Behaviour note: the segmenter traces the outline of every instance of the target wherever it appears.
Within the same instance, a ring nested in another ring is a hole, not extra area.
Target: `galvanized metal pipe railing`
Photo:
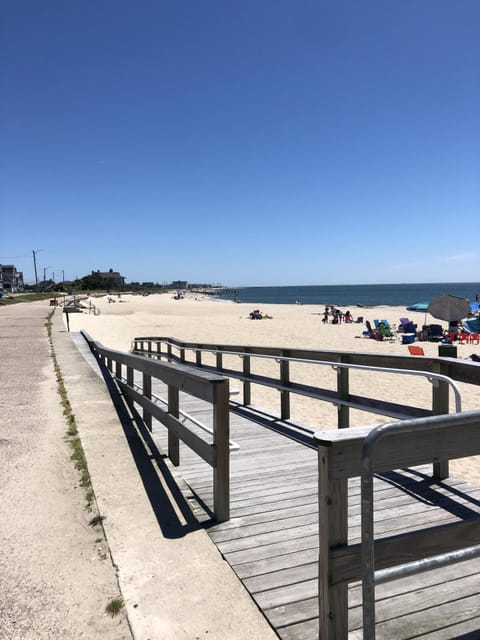
[[[190,414],[182,409],[179,409],[179,415],[183,417],[186,420],[190,421],[202,430],[214,436],[213,430]],[[121,377],[121,372],[116,372],[116,378],[131,387],[140,391],[142,390],[142,386],[133,382],[129,383],[126,378]],[[151,397],[153,401],[158,402],[166,406],[168,405],[168,401],[157,394],[152,392]],[[229,441],[230,450],[237,450],[241,447],[231,439]]]
[[[189,348],[197,353],[202,352],[211,353],[216,356],[220,354],[233,356],[273,360],[281,364],[284,370],[282,378],[288,380],[288,370],[285,374],[285,363],[294,363],[313,364],[327,366],[340,370],[356,370],[423,377],[433,384],[442,381],[449,385],[454,395],[456,412],[461,412],[461,395],[457,385],[450,377],[430,371],[354,364],[316,359],[311,359],[263,354],[250,351],[231,351],[227,349],[217,350],[213,348],[183,347],[167,339],[134,339],[142,342],[147,341],[157,342],[157,346],[162,342],[168,346],[167,358],[175,358],[172,353],[172,346],[182,350],[181,362],[185,362],[185,348]],[[273,387],[282,392],[291,392],[310,397],[316,397],[312,393],[297,388],[289,384],[273,383],[267,384],[257,378],[253,378],[248,374],[237,372],[230,369],[226,373],[220,363],[220,367],[216,366],[202,366],[206,369],[218,370],[240,380],[247,380],[267,386]],[[339,397],[335,402],[349,406],[357,405]],[[153,352],[150,342],[147,353],[157,356],[162,356],[161,351]],[[146,352],[142,344],[142,349],[137,351]],[[370,411],[366,407],[364,411]]]

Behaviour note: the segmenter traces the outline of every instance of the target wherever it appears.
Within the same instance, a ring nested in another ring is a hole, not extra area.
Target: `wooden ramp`
[[[318,552],[317,451],[312,445],[311,435],[300,426],[287,424],[260,412],[233,406],[231,417],[231,519],[219,525],[213,524],[208,513],[212,506],[212,469],[181,444],[180,466],[175,473],[187,483],[192,495],[189,500],[195,514],[280,637],[286,640],[316,640],[318,636]],[[476,559],[377,586],[377,638],[388,640],[405,639],[440,640],[449,638],[480,639],[480,560]],[[480,512],[480,490],[456,478],[434,483],[429,477],[430,469],[426,467],[376,475],[375,531],[378,536],[404,532],[431,525],[452,522],[477,516]],[[349,639],[362,639],[361,589],[358,583],[349,588]],[[360,541],[360,521],[359,480],[355,479],[349,483],[349,542]],[[195,399],[182,397],[180,405],[183,410],[208,426],[211,412],[208,407]],[[157,446],[165,453],[167,442],[166,431],[154,421],[153,434]],[[163,389],[157,385],[153,390],[155,394],[166,397]],[[206,440],[211,441],[208,434],[199,428]]]

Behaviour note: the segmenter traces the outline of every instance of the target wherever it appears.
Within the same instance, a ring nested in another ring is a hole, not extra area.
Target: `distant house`
[[[125,278],[119,272],[109,269],[109,272],[100,272],[98,269],[97,272],[92,271],[92,275],[96,275],[105,281],[106,286],[111,285],[123,286],[125,283]]]
[[[42,292],[54,291],[56,286],[55,282],[51,279],[47,280],[39,281],[38,284],[38,289],[41,293]]]
[[[171,288],[176,289],[186,289],[188,284],[187,281],[183,281],[177,280],[179,281],[172,281],[171,285]]]
[[[8,291],[15,293],[24,291],[24,287],[23,272],[18,272],[14,265],[0,265],[0,290],[4,291]]]

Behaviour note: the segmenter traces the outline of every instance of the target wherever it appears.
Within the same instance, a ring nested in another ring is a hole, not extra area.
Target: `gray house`
[[[106,287],[108,284],[113,285],[118,285],[123,286],[125,283],[125,278],[118,272],[111,269],[106,272],[100,272],[98,269],[97,272],[92,271],[92,275],[96,275],[101,277],[105,281]]]
[[[23,272],[17,272],[15,265],[4,265],[0,264],[0,291],[8,291],[12,293],[23,292],[24,288]]]

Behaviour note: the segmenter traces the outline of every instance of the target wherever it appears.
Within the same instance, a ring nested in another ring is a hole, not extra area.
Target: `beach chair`
[[[441,325],[435,324],[430,324],[427,328],[427,340],[436,342],[440,341],[443,337],[443,329]]]
[[[390,328],[389,325],[384,323],[384,321],[380,321],[378,325],[377,329],[381,334],[383,338],[383,339],[390,340],[395,340],[395,337]]]
[[[407,347],[411,355],[420,356],[426,355],[424,353],[424,352],[423,348],[418,346],[412,345]]]
[[[404,333],[405,331],[405,325],[406,325],[410,322],[408,318],[400,318],[400,323],[397,328],[398,333]]]
[[[366,328],[365,332],[364,330],[362,336],[369,338],[373,338],[374,337],[374,333],[370,322],[368,320],[365,322]]]

